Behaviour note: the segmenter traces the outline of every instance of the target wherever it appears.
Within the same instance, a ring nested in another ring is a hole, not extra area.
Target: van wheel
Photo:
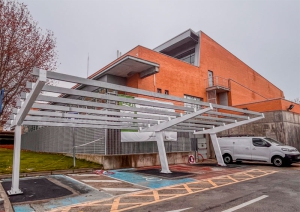
[[[225,154],[224,156],[223,154],[223,159],[225,164],[229,164],[232,163],[232,158],[229,154]]]
[[[283,161],[282,157],[278,156],[276,156],[274,157],[272,162],[274,166],[279,167],[283,166]]]

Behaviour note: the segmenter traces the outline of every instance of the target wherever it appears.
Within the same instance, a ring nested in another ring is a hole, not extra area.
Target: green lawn
[[[23,173],[27,172],[48,171],[68,169],[73,169],[73,158],[60,154],[42,153],[26,151],[21,151],[21,165],[20,172]],[[0,174],[9,174],[12,172],[13,156],[13,151],[9,149],[0,148]],[[101,168],[102,165],[91,162],[84,160],[76,159],[76,168]]]

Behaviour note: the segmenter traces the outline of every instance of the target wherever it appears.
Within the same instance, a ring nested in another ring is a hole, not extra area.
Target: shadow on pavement
[[[73,193],[67,189],[56,184],[50,181],[46,178],[31,178],[29,179],[21,179],[20,182],[20,188],[23,193],[23,194],[12,196],[9,197],[11,203],[17,203],[33,201],[50,199],[53,198],[63,197],[65,196],[72,195]],[[6,191],[11,189],[11,181],[5,181],[7,182],[2,182],[2,185],[5,190]]]

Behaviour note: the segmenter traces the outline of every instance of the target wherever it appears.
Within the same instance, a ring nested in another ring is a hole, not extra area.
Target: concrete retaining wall
[[[287,145],[295,147],[300,151],[300,115],[298,114],[286,111],[274,111],[272,112],[264,112],[265,118],[255,122],[245,125],[230,129],[218,134],[218,136],[225,135],[248,134],[250,135],[270,137],[282,142]]]
[[[104,168],[104,169],[108,169],[131,168],[135,168],[140,167],[160,165],[159,155],[156,153],[152,153],[150,154],[142,154],[120,155],[108,155],[86,154],[76,154],[76,158],[81,159],[85,159],[85,160],[101,164],[103,164]],[[173,164],[186,163],[188,158],[187,156],[194,153],[190,152],[174,152],[172,153],[167,153],[167,157],[168,161],[169,164]],[[69,154],[67,155],[71,156],[73,155]]]

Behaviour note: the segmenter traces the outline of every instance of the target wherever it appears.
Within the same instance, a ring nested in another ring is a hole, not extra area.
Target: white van
[[[295,148],[290,146],[286,146],[283,144],[273,139],[265,137],[219,137],[218,140],[220,146],[224,161],[226,164],[231,163],[234,161],[238,162],[245,161],[254,161],[272,163],[276,166],[290,165],[295,162],[300,162],[300,155],[299,151]]]

